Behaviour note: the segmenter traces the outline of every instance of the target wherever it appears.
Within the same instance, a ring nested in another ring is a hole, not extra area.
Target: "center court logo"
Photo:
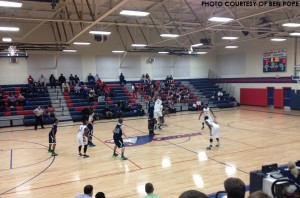
[[[128,147],[133,146],[137,146],[141,145],[146,144],[153,141],[163,141],[175,139],[182,138],[190,137],[194,136],[203,135],[199,132],[197,132],[193,133],[180,135],[169,136],[163,137],[152,136],[148,135],[140,136],[125,138],[123,139],[124,145]],[[106,140],[105,143],[112,144],[114,144],[114,140],[112,139],[108,140]]]

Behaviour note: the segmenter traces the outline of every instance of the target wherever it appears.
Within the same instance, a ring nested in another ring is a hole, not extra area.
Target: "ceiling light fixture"
[[[135,16],[146,16],[150,14],[149,12],[136,11],[128,10],[123,10],[119,13],[122,15]]]
[[[230,49],[234,49],[239,47],[237,46],[225,46],[225,48]]]
[[[278,41],[278,42],[282,41],[286,41],[286,39],[284,38],[271,38],[271,41]]]
[[[17,27],[0,27],[0,31],[10,31],[14,32],[19,31],[19,28]]]
[[[196,52],[196,54],[207,54],[207,52]]]
[[[101,35],[110,35],[111,33],[112,32],[104,31],[91,31],[88,33],[92,34]]]
[[[12,38],[8,37],[3,37],[2,40],[4,42],[12,42]]]
[[[75,42],[72,44],[77,45],[90,45],[92,43],[86,42]]]
[[[222,37],[222,39],[227,40],[235,40],[239,39],[239,37],[229,36],[226,36]]]
[[[192,47],[196,47],[204,45],[202,44],[204,43],[199,43],[197,44],[191,45]]]
[[[66,49],[62,51],[65,52],[71,52],[72,53],[77,52],[77,50],[71,49]]]
[[[234,20],[232,18],[220,17],[212,17],[208,19],[209,21],[216,22],[228,22]]]
[[[144,47],[148,45],[144,44],[133,44],[130,46],[135,47]]]
[[[161,34],[160,36],[162,37],[173,38],[180,36],[177,34]]]
[[[22,7],[22,3],[21,2],[17,2],[5,1],[0,1],[0,7],[13,7],[17,8]]]
[[[170,52],[164,51],[160,51],[157,53],[162,54],[168,54]]]
[[[120,50],[113,50],[112,53],[124,53],[126,51]]]
[[[300,23],[286,23],[282,24],[282,26],[289,27],[300,27]]]
[[[290,33],[289,35],[294,36],[300,36],[300,33],[298,32],[292,32],[294,33]]]

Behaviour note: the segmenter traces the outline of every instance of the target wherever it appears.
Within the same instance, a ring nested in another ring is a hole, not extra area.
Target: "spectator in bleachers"
[[[88,82],[91,83],[95,83],[95,79],[91,73],[89,73],[88,78]]]
[[[53,74],[51,74],[49,78],[49,80],[51,88],[54,88],[52,87],[56,88],[56,80]]]
[[[237,178],[229,178],[224,181],[224,187],[227,194],[227,198],[244,198],[245,196],[246,187],[244,182],[241,179]]]
[[[166,79],[167,84],[170,84],[170,79],[168,75],[167,74],[165,81]]]
[[[252,193],[247,197],[250,198],[272,198],[267,195],[269,194],[267,194],[262,191],[257,191]]]
[[[150,77],[148,73],[146,73],[145,77],[146,79],[150,79]]]
[[[138,90],[137,85],[136,87],[135,83],[132,83],[132,93],[134,98],[137,98],[137,94]]]
[[[75,85],[75,79],[73,75],[71,74],[70,73],[69,80],[69,84],[71,85]]]
[[[47,109],[46,112],[47,112],[49,117],[51,117],[55,118],[55,112],[54,114],[55,110],[55,109],[52,104],[49,104]]]
[[[221,91],[220,90],[217,94],[219,102],[221,100],[223,100],[223,92]]]
[[[119,106],[116,104],[114,108],[114,112],[115,118],[122,118],[122,112]]]
[[[38,93],[45,93],[47,89],[45,88],[47,87],[43,86],[43,84],[39,81],[35,83],[35,88],[36,88]]]
[[[178,197],[181,198],[207,198],[209,197],[205,194],[199,191],[195,190],[189,190],[184,192]]]
[[[170,79],[170,83],[173,83],[173,76],[171,74],[169,78]]]
[[[94,91],[92,88],[89,93],[88,98],[89,102],[94,102],[95,100],[95,96],[96,96]]]
[[[93,186],[91,185],[86,185],[84,188],[84,194],[77,195],[75,198],[92,198],[93,194]]]
[[[130,103],[126,100],[124,100],[123,103],[123,109],[121,110],[128,112],[132,111],[131,110],[131,106]]]
[[[196,103],[198,111],[202,110],[201,109],[201,102],[198,98],[196,102]]]
[[[145,74],[142,74],[141,81],[143,83],[144,83],[146,79]]]
[[[30,75],[29,76],[27,80],[29,85],[33,85],[34,81],[33,77]]]
[[[105,97],[108,97],[111,90],[110,89],[107,85],[104,90],[105,94]]]
[[[279,168],[281,169],[281,173],[286,177],[287,177],[300,185],[300,175],[299,170],[298,170],[296,165],[295,162],[289,161],[287,164],[287,168]]]
[[[105,116],[107,119],[111,119],[113,117],[113,113],[111,111],[108,104],[107,103],[104,109],[104,112]]]
[[[5,103],[3,99],[1,97],[0,100],[0,110],[1,112],[5,111],[6,107],[5,109]]]
[[[62,85],[65,81],[66,83],[66,79],[63,75],[62,73],[58,80],[60,85]]]
[[[106,198],[105,194],[102,192],[98,192],[95,196],[95,198]]]
[[[35,114],[35,128],[33,129],[37,130],[38,123],[39,124],[40,124],[42,128],[44,128],[43,123],[43,118],[42,120],[44,112],[44,111],[40,105],[32,112]]]
[[[8,97],[7,96],[8,105],[10,108],[14,108],[16,105],[16,99],[15,95],[12,94],[14,93],[10,93]]]
[[[25,106],[25,99],[24,95],[20,92],[17,98],[18,104],[21,106]]]
[[[74,88],[75,94],[80,94],[81,87],[80,87],[79,83],[76,83],[75,87]]]
[[[38,81],[44,86],[45,86],[46,80],[43,74],[39,77]]]
[[[138,100],[136,103],[137,113],[138,111],[138,116],[144,116],[145,114],[145,112],[142,106]]]
[[[84,86],[81,88],[82,90],[83,95],[86,99],[88,97],[89,91],[86,85],[82,85]]]
[[[76,84],[81,82],[80,81],[80,80],[78,76],[76,75],[75,74],[74,79]]]
[[[98,74],[95,74],[97,75],[93,78],[95,78],[95,82],[99,82],[99,79],[101,82],[101,80]]]
[[[123,86],[126,84],[126,81],[124,76],[122,72],[119,77],[120,85]]]
[[[168,109],[170,113],[176,113],[176,108],[174,106],[174,101],[173,100],[169,100],[169,109]]]
[[[64,81],[61,86],[62,86],[62,92],[68,92],[69,93],[70,92],[70,88],[69,84],[65,81]]]
[[[3,99],[4,93],[4,91],[1,87],[0,85],[0,99]]]
[[[154,188],[152,183],[146,183],[145,186],[145,191],[147,194],[148,195],[144,198],[160,198],[160,196],[156,194],[154,194]]]
[[[109,93],[109,97],[115,97],[116,95],[115,91],[112,89],[111,89]]]

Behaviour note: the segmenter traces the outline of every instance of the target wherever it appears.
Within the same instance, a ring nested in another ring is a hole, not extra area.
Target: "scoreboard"
[[[263,57],[263,72],[285,72],[286,70],[286,66],[287,60],[286,51],[285,49],[283,50],[277,50],[264,52]]]

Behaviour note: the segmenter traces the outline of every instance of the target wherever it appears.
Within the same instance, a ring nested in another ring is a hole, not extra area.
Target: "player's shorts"
[[[204,121],[208,119],[209,120],[213,121],[212,117],[210,116],[204,116]]]
[[[54,137],[50,134],[49,135],[49,144],[56,144],[56,141]]]
[[[89,130],[88,132],[88,136],[93,136],[93,126],[89,125],[87,126]]]
[[[219,125],[214,125],[216,126],[212,127],[211,131],[210,138],[219,138],[220,134],[220,129]]]
[[[85,140],[85,138],[83,136],[79,135],[77,135],[77,138],[78,146],[83,146],[88,144],[87,140]]]
[[[124,148],[125,146],[123,142],[123,139],[121,138],[114,138],[114,141],[115,145],[119,148]]]
[[[162,115],[161,111],[155,111],[154,114],[154,118],[157,119],[160,117],[162,117]]]
[[[150,120],[154,118],[154,113],[153,112],[149,112],[148,115],[148,120]]]

